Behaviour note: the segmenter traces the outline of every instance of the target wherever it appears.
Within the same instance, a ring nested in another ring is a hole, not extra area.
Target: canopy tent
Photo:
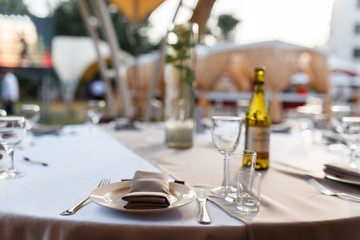
[[[290,86],[291,77],[296,71],[300,70],[306,73],[310,79],[310,84],[318,93],[328,93],[330,88],[328,78],[329,72],[327,66],[327,58],[325,54],[317,50],[291,44],[279,41],[269,41],[260,43],[247,45],[225,44],[209,48],[208,49],[205,57],[197,58],[196,79],[196,85],[206,96],[206,92],[216,90],[217,83],[222,73],[227,72],[231,77],[238,91],[248,91],[252,88],[253,69],[258,66],[266,66],[266,89],[271,92],[272,99],[272,107],[280,104],[277,98],[279,93],[286,90]],[[125,95],[127,87],[134,89],[134,83],[137,82],[134,75],[129,69],[136,67],[141,76],[140,82],[136,87],[140,89],[146,89],[148,93],[148,98],[145,102],[149,103],[156,86],[161,91],[162,76],[161,76],[162,53],[160,52],[159,57],[152,60],[159,64],[147,63],[145,74],[140,74],[146,66],[139,62],[130,67],[126,66],[127,70],[125,75],[126,82],[120,79],[117,82],[122,84],[122,91],[118,91],[120,95]],[[140,21],[150,14],[152,10],[161,4],[160,0],[150,1],[133,0],[129,1],[111,0],[111,2],[117,5],[120,10],[135,22]],[[204,25],[210,13],[215,0],[199,0],[193,12],[192,20],[200,24],[198,25]],[[280,114],[275,114],[274,119],[281,119],[281,111],[273,110]],[[122,97],[121,101],[124,101],[130,97]],[[145,12],[145,6],[149,3],[149,7]],[[116,53],[117,46],[111,52]],[[112,62],[116,61],[116,57],[112,57]],[[109,26],[108,32],[113,32]],[[141,91],[136,95],[141,96]],[[94,26],[90,26],[89,29],[94,28]],[[113,66],[117,69],[121,68]],[[149,106],[145,108],[148,110]],[[124,116],[130,116],[130,114]]]
[[[342,72],[350,76],[359,76],[360,74],[360,66],[356,64],[342,59],[334,55],[330,55],[328,59],[328,63],[329,69],[333,72]]]
[[[63,93],[64,101],[69,105],[73,99],[75,90],[79,82],[85,78],[88,80],[92,80],[99,66],[93,66],[97,59],[97,53],[93,42],[91,38],[87,37],[58,36],[52,39],[52,56],[54,68],[56,71],[59,77]],[[109,45],[103,41],[98,41],[97,47],[104,58],[110,58],[111,52]],[[121,50],[118,54],[118,59],[124,62],[132,60],[132,56]],[[109,86],[107,89],[107,98],[112,98],[113,97]],[[109,103],[111,99],[107,99]]]
[[[227,73],[230,77],[235,88],[233,91],[242,92],[248,92],[252,90],[253,82],[253,72],[255,67],[262,66],[266,66],[266,83],[265,87],[267,91],[271,92],[272,99],[271,100],[273,116],[275,120],[281,121],[282,117],[281,112],[281,104],[277,98],[278,94],[287,90],[291,83],[291,76],[300,70],[304,72],[309,76],[310,84],[315,91],[319,93],[328,94],[330,90],[329,73],[326,54],[318,50],[295,45],[279,41],[272,41],[268,42],[262,42],[254,44],[242,45],[232,43],[222,44],[212,47],[206,47],[199,44],[196,48],[196,64],[195,81],[196,89],[201,92],[200,99],[203,108],[207,109],[208,105],[207,93],[214,91],[220,91],[217,87],[223,73]],[[140,92],[145,93],[149,89],[156,66],[160,58],[158,51],[138,56],[137,67],[139,68]],[[134,89],[134,79],[133,70],[135,62],[131,62],[126,65],[127,77],[127,83],[130,89]],[[157,92],[162,92],[163,86],[163,77],[161,73],[156,85]],[[145,108],[146,97],[140,94],[142,104],[141,111]]]
[[[216,90],[215,88],[220,77],[223,72],[227,72],[237,87],[237,91],[250,91],[252,86],[254,68],[261,66],[266,66],[266,78],[265,89],[271,93],[270,106],[274,121],[281,121],[282,117],[282,107],[277,95],[287,89],[291,83],[291,76],[295,73],[300,70],[306,73],[310,78],[310,84],[317,92],[326,94],[330,91],[329,72],[327,65],[327,55],[317,50],[308,48],[279,41],[269,41],[254,44],[244,45],[238,45],[233,43],[223,44],[216,47],[210,48],[204,63],[200,64],[201,70],[198,66],[196,79],[198,88],[202,90],[202,98],[206,98],[207,92]],[[203,99],[201,103],[207,103]]]
[[[75,90],[77,86],[79,80],[81,76],[86,70],[91,63],[96,59],[96,54],[93,48],[93,44],[90,38],[84,37],[75,37],[60,36],[53,38],[52,43],[52,56],[54,68],[59,76],[60,81],[64,100],[67,104],[69,106],[73,99]],[[103,53],[108,54],[110,53],[110,50],[106,44],[102,43],[98,45]]]
[[[117,6],[120,12],[124,14],[129,20],[131,22],[136,23],[140,23],[144,21],[161,3],[165,1],[166,0],[114,0],[110,0],[110,3],[111,2]]]
[[[314,49],[307,48],[279,41],[269,41],[246,45],[240,45],[232,43],[219,45],[219,46],[210,48],[205,63],[201,64],[203,69],[197,69],[197,87],[207,90],[213,89],[222,72],[228,72],[231,76],[237,86],[239,91],[248,91],[252,85],[253,71],[255,67],[262,66],[266,66],[266,88],[270,91],[280,92],[286,90],[290,84],[290,77],[299,70],[306,72],[310,77],[310,83],[316,91],[323,93],[327,93],[330,87],[328,79],[329,71],[327,65],[327,58],[326,54]]]

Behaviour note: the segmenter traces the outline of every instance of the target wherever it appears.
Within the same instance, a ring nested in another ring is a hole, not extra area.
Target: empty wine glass
[[[36,123],[40,118],[40,108],[38,105],[34,104],[22,104],[20,108],[20,115],[23,116],[26,120],[27,129],[30,130],[33,128]]]
[[[103,114],[104,109],[105,105],[105,101],[101,100],[89,100],[88,103],[88,107],[87,114],[92,124],[98,124]]]
[[[239,143],[241,134],[242,122],[243,122],[241,117],[233,116],[213,116],[212,119],[211,130],[212,140],[213,144],[218,151],[223,155],[224,163],[224,169],[222,186],[212,189],[211,192],[217,195],[224,196],[225,200],[228,201],[233,202],[233,198],[230,195],[232,191],[230,186],[229,173],[230,167],[229,169],[230,156],[236,149]]]
[[[17,116],[7,116],[3,117],[0,117],[0,143],[2,147],[3,147],[10,158],[10,164],[7,170],[0,173],[0,179],[14,178],[24,176],[24,173],[19,171],[20,170],[15,169],[14,164],[14,151],[15,147],[19,144],[25,135],[26,129],[25,118]]]
[[[26,128],[27,132],[24,140],[23,143],[25,142],[25,146],[27,142],[27,144],[32,145],[34,140],[33,137],[32,130],[35,125],[40,118],[40,108],[38,105],[34,104],[22,104],[20,108],[20,115],[24,117],[25,118]]]
[[[358,146],[360,142],[360,117],[343,117],[342,120],[342,132],[341,134],[343,138],[344,143],[349,147],[350,151],[350,158],[348,163],[348,167],[357,169],[360,168],[360,165],[356,157],[356,152],[358,148]]]

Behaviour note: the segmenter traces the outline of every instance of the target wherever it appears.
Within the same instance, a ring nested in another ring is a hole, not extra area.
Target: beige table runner
[[[209,195],[209,199],[234,217],[245,222],[249,239],[360,239],[360,203],[329,196],[322,195],[311,185],[306,180],[310,178],[305,172],[272,162],[270,167],[267,171],[263,171],[261,206],[259,213],[255,215],[243,215],[235,209],[234,205],[226,202],[222,199],[215,196]],[[114,131],[108,126],[103,126],[106,130],[124,144],[175,178],[179,179],[196,188],[201,187],[209,189],[220,184],[222,178],[223,162],[221,156],[213,147],[210,141],[195,139],[194,148],[182,150],[167,148],[164,143],[164,131],[158,127],[150,125],[139,130]],[[325,184],[358,194],[360,194],[360,188],[355,187],[320,179]],[[290,142],[278,142],[285,146]],[[271,140],[276,142],[276,136]]]

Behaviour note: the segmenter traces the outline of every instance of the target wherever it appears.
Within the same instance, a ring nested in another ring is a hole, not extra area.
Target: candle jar
[[[167,36],[166,57],[165,71],[164,75],[165,83],[165,95],[164,100],[165,104],[164,111],[164,115],[166,138],[166,143],[168,147],[175,148],[188,148],[192,146],[195,125],[193,116],[194,110],[194,72],[195,54],[194,49],[198,36],[198,26],[194,23],[185,23],[187,24],[176,25],[169,31]]]

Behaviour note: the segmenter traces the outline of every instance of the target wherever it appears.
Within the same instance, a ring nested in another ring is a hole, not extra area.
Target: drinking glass
[[[224,196],[226,201],[233,202],[233,199],[230,194],[231,190],[229,176],[229,166],[230,156],[236,149],[239,143],[240,138],[241,134],[241,130],[243,121],[241,117],[235,116],[212,116],[211,130],[212,140],[213,144],[218,151],[223,155],[224,163],[224,169],[222,185],[211,190],[213,194]]]
[[[230,168],[229,172],[230,186],[230,191],[229,195],[234,198],[235,200],[237,196],[236,192],[237,184],[237,172],[240,171],[255,171],[256,160],[256,156],[257,156],[256,152],[251,150],[246,150],[237,148],[231,155],[231,159],[229,164]]]
[[[31,131],[36,124],[37,122],[40,118],[40,108],[38,105],[34,104],[22,104],[20,108],[20,115],[24,117],[25,119],[27,133],[26,131],[25,141],[24,142],[31,144],[33,143],[33,136]]]
[[[105,105],[105,101],[101,100],[89,100],[88,102],[88,106],[87,115],[91,123],[94,125],[98,124],[103,114],[104,109]]]
[[[238,171],[237,176],[237,194],[236,209],[243,213],[258,213],[260,206],[260,200],[261,184],[262,174],[258,172],[252,171]]]
[[[351,115],[351,107],[348,105],[333,105],[331,108],[331,116],[330,127],[334,135],[333,139],[334,138],[337,140],[336,142],[329,145],[328,147],[331,152],[341,153],[343,154],[348,152],[347,146],[346,145],[345,146],[343,141],[339,141],[340,140],[334,137],[336,136],[342,135],[343,129],[342,119],[343,117],[347,117]]]
[[[11,161],[8,169],[0,173],[0,179],[14,178],[24,176],[24,173],[19,171],[20,170],[15,169],[14,162],[14,152],[15,148],[21,141],[25,137],[26,127],[25,118],[17,116],[7,116],[3,117],[0,117],[0,143],[2,147],[3,147],[10,158]]]
[[[356,151],[360,142],[360,117],[343,117],[342,120],[342,133],[341,133],[344,143],[349,147],[350,151],[350,158],[348,162],[348,166],[351,168],[355,168],[356,169],[360,168],[360,165],[356,157]]]
[[[28,130],[32,129],[32,128],[40,118],[40,108],[38,105],[34,104],[22,104],[20,108],[20,115],[24,117],[26,121],[27,128]]]
[[[333,105],[331,108],[331,124],[335,131],[339,133],[340,132],[342,132],[342,124],[341,126],[342,119],[343,117],[347,117],[351,115],[351,107],[348,105]]]

